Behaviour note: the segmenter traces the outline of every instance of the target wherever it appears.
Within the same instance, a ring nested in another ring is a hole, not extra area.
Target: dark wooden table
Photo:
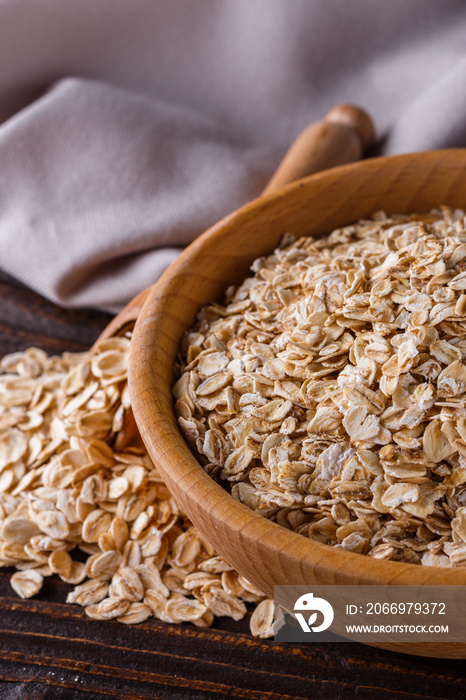
[[[17,598],[8,584],[11,571],[2,570],[0,576],[0,700],[89,700],[151,698],[200,700],[233,697],[251,700],[312,698],[330,700],[385,700],[466,699],[466,666],[464,662],[404,656],[353,643],[280,644],[252,638],[248,631],[248,619],[238,623],[221,618],[212,629],[202,630],[190,625],[170,625],[152,620],[135,627],[113,622],[99,622],[88,619],[78,606],[66,605],[64,601],[70,587],[58,580],[48,580],[37,598],[24,601]],[[86,350],[111,317],[98,311],[66,311],[51,304],[0,273],[0,355],[35,344],[52,353]]]

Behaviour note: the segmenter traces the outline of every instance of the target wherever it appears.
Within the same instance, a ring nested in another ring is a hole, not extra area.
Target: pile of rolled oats
[[[379,212],[370,219],[333,231],[327,238],[295,240],[288,234],[274,254],[254,261],[253,275],[236,288],[228,289],[224,305],[212,304],[200,310],[197,324],[184,338],[179,379],[174,388],[178,420],[184,434],[208,473],[228,486],[233,496],[260,514],[296,532],[326,544],[378,558],[446,567],[466,565],[466,218],[464,212],[443,207],[429,214],[410,217]]]
[[[246,613],[246,602],[258,603],[250,622],[252,634],[263,637],[273,636],[283,617],[279,608],[219,557],[178,508],[137,437],[129,447],[126,443],[133,435],[126,377],[129,337],[101,340],[93,354],[68,354],[51,358],[36,348],[4,357],[0,363],[0,566],[17,568],[10,581],[17,594],[27,599],[39,592],[45,577],[58,574],[63,581],[75,585],[66,600],[83,606],[90,617],[101,620],[115,618],[124,623],[139,623],[151,616],[172,623],[187,621],[207,628],[216,616],[227,615],[239,621]]]

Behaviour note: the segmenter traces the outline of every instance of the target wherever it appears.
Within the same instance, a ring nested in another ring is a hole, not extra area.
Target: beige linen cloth
[[[224,215],[259,194],[292,140],[308,123],[323,116],[335,103],[349,101],[361,104],[373,114],[378,128],[380,154],[466,145],[466,2],[460,0],[160,0],[0,0],[0,267],[45,296],[67,307],[86,306],[118,311],[136,292],[155,281],[186,244]]]

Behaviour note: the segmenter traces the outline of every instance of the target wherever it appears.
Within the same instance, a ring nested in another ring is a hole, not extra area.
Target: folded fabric
[[[382,4],[367,0],[293,0],[177,0],[176,4],[157,0],[76,0],[71,5],[58,0],[0,0],[0,267],[45,296],[65,306],[88,306],[117,312],[136,292],[155,281],[185,245],[227,213],[259,194],[289,144],[301,129],[340,101],[359,103],[372,113],[379,129],[378,153],[392,153],[466,145],[466,51],[464,47],[466,7],[461,0],[396,0]]]
[[[0,219],[0,260],[4,269],[48,297],[68,306],[96,306],[116,311],[132,296],[155,280],[189,242],[217,219],[247,199],[258,163],[267,161],[267,154],[254,147],[240,149],[225,129],[190,111],[110,86],[86,80],[66,79],[57,83],[52,90],[6,122],[0,129],[0,189],[2,200]]]

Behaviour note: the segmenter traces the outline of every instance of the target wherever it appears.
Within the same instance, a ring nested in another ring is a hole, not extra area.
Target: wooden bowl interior
[[[230,563],[268,595],[273,595],[273,586],[281,584],[295,585],[316,583],[365,584],[466,584],[466,569],[439,569],[395,562],[378,561],[366,556],[331,548],[286,530],[254,513],[233,498],[204,472],[185,442],[175,419],[171,394],[174,364],[183,332],[194,323],[196,313],[203,304],[220,298],[229,284],[241,281],[247,274],[253,259],[271,252],[284,232],[317,236],[383,209],[388,212],[423,212],[443,204],[466,209],[466,150],[450,150],[375,159],[337,168],[312,176],[273,195],[255,201],[229,216],[197,239],[166,272],[145,305],[135,329],[130,362],[130,388],[136,419],[146,446],[175,497],[198,528]]]

